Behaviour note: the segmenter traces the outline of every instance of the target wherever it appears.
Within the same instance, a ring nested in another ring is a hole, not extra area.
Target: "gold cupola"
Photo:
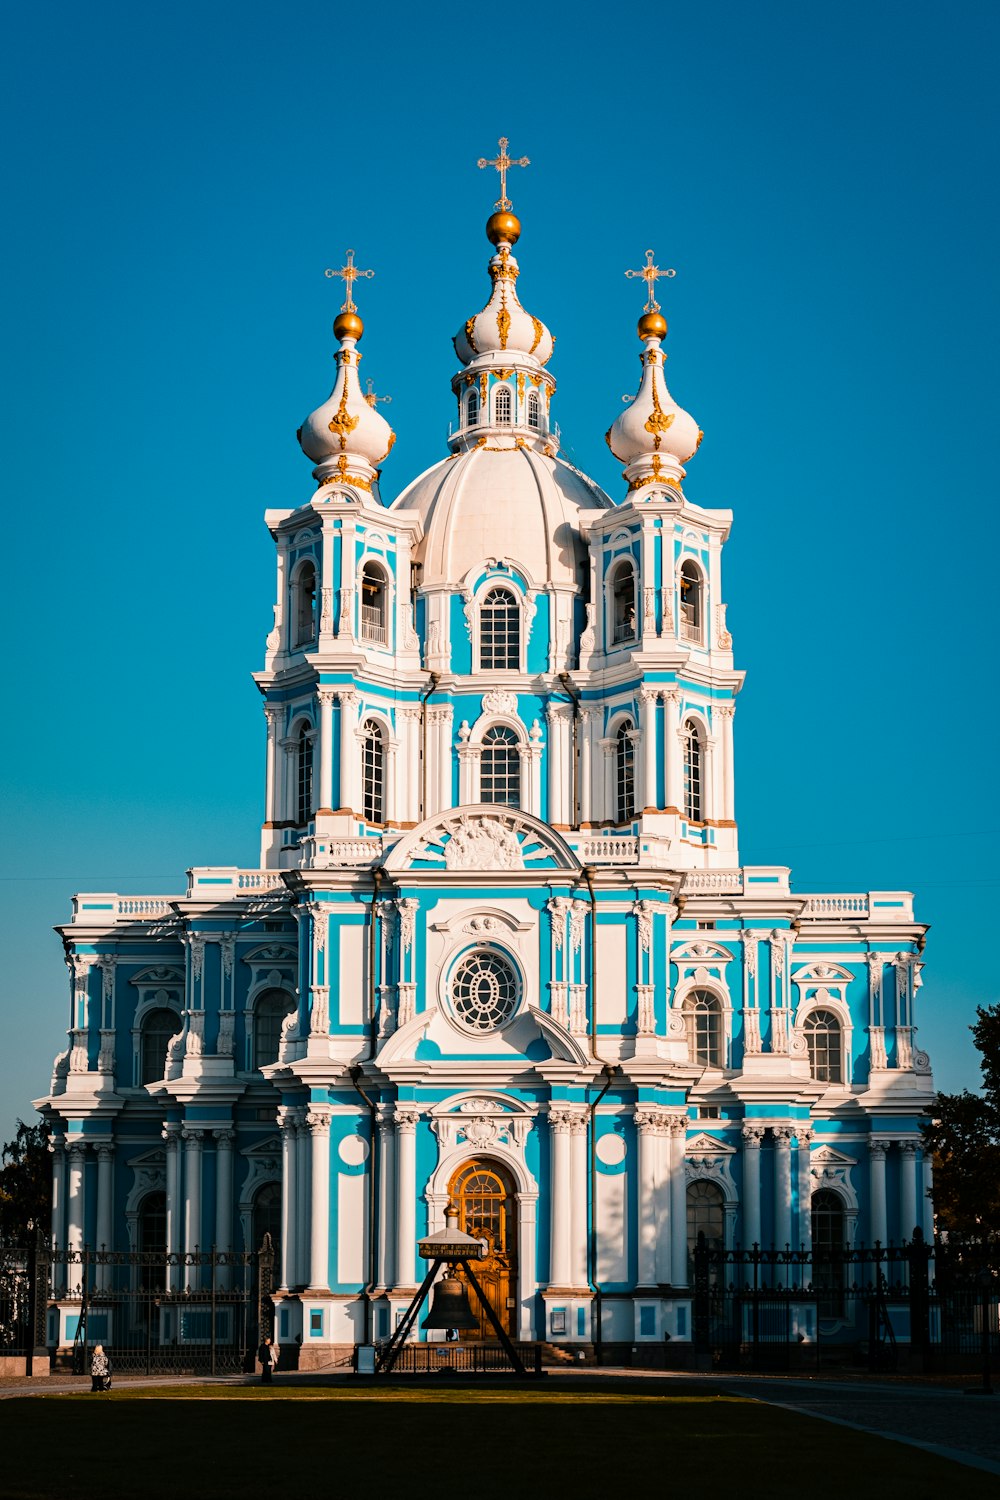
[[[612,452],[625,466],[623,475],[629,482],[630,492],[650,486],[667,486],[679,493],[685,473],[684,465],[700,445],[702,434],[692,416],[677,404],[671,396],[664,378],[665,355],[662,347],[667,331],[667,324],[653,295],[655,280],[662,275],[672,276],[674,271],[662,271],[653,262],[653,252],[648,250],[646,266],[637,271],[627,271],[626,275],[646,279],[648,291],[646,306],[638,321],[637,332],[644,345],[641,361],[643,372],[638,393],[606,433],[606,440]]]
[[[333,324],[333,331],[340,344],[336,353],[337,375],[333,389],[327,400],[307,417],[298,433],[299,445],[315,465],[313,474],[319,485],[334,483],[370,491],[395,440],[391,427],[367,398],[360,385],[358,367],[361,356],[357,348],[365,327],[352,298],[353,283],[358,277],[370,278],[374,273],[357,268],[353,262],[354,250],[348,250],[346,265],[338,271],[327,271],[327,276],[338,276],[346,282],[347,297]]]

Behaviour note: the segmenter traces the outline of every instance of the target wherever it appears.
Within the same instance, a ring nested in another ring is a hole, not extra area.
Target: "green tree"
[[[934,1183],[932,1194],[938,1230],[981,1241],[1000,1238],[1000,1001],[988,1007],[977,1007],[977,1020],[971,1029],[979,1055],[983,1078],[982,1093],[938,1094],[934,1107],[934,1119],[923,1127],[924,1142],[934,1156]]]
[[[0,1172],[0,1246],[27,1246],[34,1242],[39,1228],[47,1229],[50,1221],[51,1205],[51,1168],[48,1147],[48,1131],[44,1125],[29,1125],[18,1119],[15,1139],[5,1144],[2,1149]]]

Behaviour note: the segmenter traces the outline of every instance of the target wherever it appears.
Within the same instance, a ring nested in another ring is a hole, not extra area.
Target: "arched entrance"
[[[517,1248],[517,1203],[513,1180],[504,1168],[491,1161],[477,1158],[462,1165],[453,1176],[449,1185],[450,1196],[457,1209],[460,1229],[478,1239],[486,1239],[488,1249],[485,1260],[473,1262],[475,1276],[502,1326],[509,1335],[516,1336]],[[495,1339],[496,1335],[474,1294],[470,1290],[470,1306],[480,1318],[480,1329],[463,1334],[468,1340]]]

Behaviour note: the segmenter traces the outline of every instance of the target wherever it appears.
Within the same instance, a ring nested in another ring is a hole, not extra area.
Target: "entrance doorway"
[[[449,1193],[458,1213],[459,1228],[471,1236],[487,1241],[487,1256],[473,1263],[474,1273],[499,1322],[509,1336],[516,1337],[517,1241],[517,1205],[513,1181],[504,1169],[491,1161],[476,1159],[463,1165],[450,1180]],[[480,1328],[462,1333],[463,1339],[474,1341],[495,1339],[496,1335],[474,1293],[470,1288],[470,1306],[480,1320]],[[465,1281],[464,1272],[458,1268],[456,1275]]]

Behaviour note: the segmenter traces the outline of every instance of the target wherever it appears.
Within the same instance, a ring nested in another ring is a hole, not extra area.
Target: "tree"
[[[932,1195],[938,1229],[966,1238],[980,1241],[1000,1238],[1000,1001],[988,1007],[977,1007],[977,1020],[971,1029],[979,1053],[983,1079],[982,1093],[975,1094],[965,1090],[957,1094],[939,1094],[934,1104],[934,1119],[923,1127],[924,1143],[934,1156],[934,1184]]]
[[[45,1125],[29,1125],[18,1119],[15,1139],[2,1147],[0,1174],[0,1246],[27,1246],[34,1243],[39,1228],[48,1229],[51,1211],[51,1169],[48,1148],[48,1131]]]

